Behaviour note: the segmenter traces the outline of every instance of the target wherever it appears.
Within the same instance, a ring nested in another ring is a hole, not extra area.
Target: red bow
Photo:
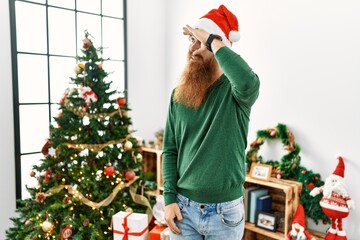
[[[124,221],[122,225],[123,225],[124,231],[124,232],[116,230],[113,230],[114,233],[118,234],[122,234],[124,235],[122,239],[123,240],[128,240],[129,235],[134,236],[140,236],[144,234],[147,230],[148,229],[147,226],[140,232],[131,232],[129,233],[130,228],[127,225],[127,217],[131,215],[133,213],[130,213],[124,217]]]

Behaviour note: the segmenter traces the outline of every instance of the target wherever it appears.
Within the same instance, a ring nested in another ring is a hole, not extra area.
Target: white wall
[[[133,134],[148,141],[155,139],[155,132],[162,128],[165,123],[164,117],[158,117],[166,115],[168,103],[168,98],[166,73],[168,64],[167,63],[166,53],[169,49],[166,41],[167,35],[165,12],[165,0],[154,0],[150,1],[136,0],[128,1],[128,77],[129,105],[132,110],[130,113],[133,121],[133,127],[137,132]]]
[[[154,113],[149,120],[149,105],[144,98],[140,100],[145,92],[139,89],[147,80],[135,76],[144,74],[133,72],[129,79],[133,87],[130,91],[139,90],[137,96],[134,122],[141,133],[153,132],[163,124],[166,115],[161,107],[167,107],[169,94],[177,82],[185,63],[187,48],[187,39],[182,34],[182,25],[191,24],[212,8],[217,8],[222,2],[239,17],[241,41],[234,44],[233,49],[244,57],[261,79],[261,94],[253,109],[249,132],[249,142],[255,139],[257,130],[274,127],[279,123],[286,124],[294,134],[296,142],[301,146],[302,165],[308,169],[321,174],[323,179],[333,172],[337,164],[337,155],[343,155],[346,164],[345,179],[349,193],[356,203],[360,203],[360,192],[355,191],[360,169],[359,157],[360,111],[358,105],[360,101],[360,77],[359,73],[360,53],[360,2],[353,0],[342,1],[334,0],[296,0],[292,1],[284,0],[271,1],[265,0],[241,0],[237,1],[225,0],[213,0],[203,1],[179,0],[166,3],[166,29],[159,32],[166,34],[160,39],[165,39],[166,45],[161,45],[157,50],[140,47],[140,49],[129,49],[129,57],[134,62],[140,61],[145,66],[161,70],[165,60],[157,59],[160,63],[139,58],[135,60],[135,56],[141,56],[146,53],[155,51],[166,57],[164,66],[167,70],[162,83],[161,78],[153,79],[160,86],[167,86],[164,93],[156,90],[164,102],[162,94],[167,95],[166,104],[162,104],[157,108],[150,108]],[[157,1],[151,1],[152,5],[141,0],[141,4],[129,8],[129,21],[137,20],[130,25],[143,25],[148,18],[142,18],[143,11],[152,12],[153,18],[160,19],[157,9],[162,8]],[[348,239],[355,240],[360,234],[360,213],[355,209],[344,222],[345,229],[348,234]],[[154,19],[150,23],[150,29],[155,32],[165,24]],[[265,143],[260,152],[265,158],[270,150]],[[276,149],[279,158],[284,154],[279,144]],[[317,226],[312,226],[320,230],[328,228],[321,223]],[[130,42],[135,40],[130,32]]]
[[[360,101],[360,77],[359,73],[360,43],[360,2],[353,0],[342,1],[334,0],[290,0],[269,1],[265,0],[241,0],[237,1],[223,0],[222,2],[238,16],[240,27],[241,40],[232,48],[241,54],[258,74],[261,80],[261,94],[253,109],[249,133],[249,141],[254,140],[257,130],[275,126],[280,122],[286,124],[295,134],[296,141],[301,147],[302,165],[320,174],[324,178],[332,173],[336,165],[336,156],[342,153],[346,162],[345,180],[350,194],[359,209],[360,193],[355,191],[360,168],[358,149],[360,130],[360,110],[357,105]],[[137,134],[146,139],[151,139],[156,131],[164,126],[170,93],[177,81],[185,62],[188,41],[182,35],[182,26],[187,23],[192,23],[212,8],[216,8],[220,4],[219,0],[198,1],[184,0],[173,1],[157,0],[148,1],[132,0],[128,2],[128,12],[129,102],[133,110],[131,114]],[[14,161],[10,39],[8,8],[8,1],[0,1],[0,22],[2,37],[0,48],[0,77],[2,85],[0,89],[1,134],[0,145],[0,181],[2,193],[0,212],[0,239],[4,239],[4,232],[10,225],[9,217],[14,216],[15,202],[15,171]],[[356,240],[360,233],[360,210],[353,210],[345,221],[344,226],[350,240]]]
[[[16,199],[15,192],[15,174],[14,151],[13,109],[12,78],[10,34],[9,11],[8,1],[0,1],[0,30],[1,34],[0,55],[0,80],[1,84],[0,91],[0,111],[1,115],[0,124],[0,157],[1,155],[0,163],[0,189],[1,193],[0,216],[0,239],[5,239],[5,230],[11,226],[11,222],[9,218],[15,215],[14,213],[16,204],[15,199]]]

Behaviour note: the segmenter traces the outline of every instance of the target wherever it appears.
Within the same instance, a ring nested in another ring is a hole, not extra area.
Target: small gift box
[[[149,240],[160,240],[161,238],[161,234],[167,227],[168,226],[160,225],[156,225],[149,233]]]
[[[147,214],[136,213],[132,213],[121,211],[113,215],[113,230],[114,240],[147,240],[149,231],[148,230],[148,218]]]
[[[170,240],[170,230],[171,229],[167,228],[161,232],[160,236],[160,240]]]

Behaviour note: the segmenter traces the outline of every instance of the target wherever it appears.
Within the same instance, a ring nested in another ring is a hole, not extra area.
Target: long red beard
[[[190,61],[191,53],[188,53],[188,61],[186,66],[182,74],[180,79],[180,83],[175,90],[174,97],[175,102],[178,102],[188,107],[193,108],[197,108],[201,106],[205,99],[207,91],[213,82],[214,72],[216,64],[215,58],[205,61],[203,59],[200,55],[196,55],[199,59],[200,57],[200,61],[194,62]]]

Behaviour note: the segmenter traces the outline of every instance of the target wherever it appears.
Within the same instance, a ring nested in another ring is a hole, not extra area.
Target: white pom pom
[[[240,36],[239,32],[235,31],[230,31],[229,36],[229,40],[232,42],[236,42],[240,40]]]

